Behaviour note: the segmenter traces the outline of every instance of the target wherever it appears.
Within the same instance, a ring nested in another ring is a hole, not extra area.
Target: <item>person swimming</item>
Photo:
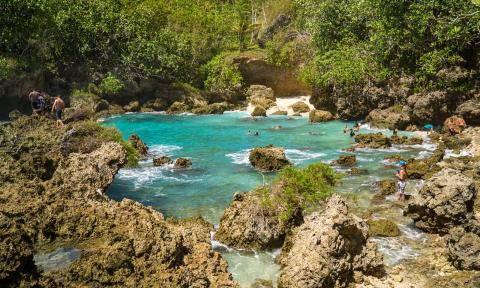
[[[255,136],[259,136],[259,132],[257,131],[256,131],[252,134]]]
[[[348,126],[346,123],[345,126],[343,130],[343,132],[345,135],[348,131]]]
[[[355,136],[355,133],[353,128],[351,128],[350,131],[350,136],[353,137]]]

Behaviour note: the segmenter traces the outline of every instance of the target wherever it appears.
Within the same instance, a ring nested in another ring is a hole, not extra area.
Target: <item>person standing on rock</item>
[[[35,90],[31,91],[28,96],[29,100],[31,103],[32,110],[35,115],[38,115],[43,111],[45,102],[43,98],[43,96],[39,91]]]
[[[62,114],[64,107],[65,109],[65,104],[60,95],[55,96],[55,100],[52,106],[52,112],[55,112],[56,120],[57,127],[64,127],[64,124],[62,120]]]
[[[398,192],[398,200],[405,200],[405,194],[406,182],[407,178],[406,165],[407,163],[403,160],[402,160],[399,162],[400,168],[401,169],[397,171],[396,176],[398,180],[397,186]]]

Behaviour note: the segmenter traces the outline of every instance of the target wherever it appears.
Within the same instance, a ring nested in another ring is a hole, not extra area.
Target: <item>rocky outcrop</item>
[[[379,128],[396,129],[403,130],[409,125],[410,121],[408,114],[403,111],[403,106],[393,106],[386,109],[375,109],[370,112],[365,120],[373,125],[372,126]]]
[[[253,105],[254,106],[261,107],[266,110],[276,105],[276,98],[275,98],[273,89],[265,86],[263,85],[252,85],[248,88],[247,93],[247,101]]]
[[[367,221],[368,227],[368,233],[369,237],[395,237],[400,235],[400,231],[397,225],[393,222],[389,220],[385,219],[381,219],[375,220],[371,219]]]
[[[264,147],[258,147],[250,151],[249,156],[249,160],[252,166],[258,170],[263,171],[277,171],[285,167],[291,166],[292,164],[286,157],[284,148],[269,146]]]
[[[455,112],[455,114],[459,115],[460,116],[465,120],[468,125],[480,125],[480,100],[478,99],[474,99],[467,101],[458,106]]]
[[[356,148],[373,148],[371,149],[387,148],[391,147],[391,142],[390,138],[386,136],[379,132],[380,133],[364,134],[359,134],[354,137],[354,139],[357,144]]]
[[[291,107],[294,113],[306,113],[310,111],[310,109],[308,105],[305,102],[299,101],[297,102],[290,106]]]
[[[138,135],[134,134],[133,134],[129,136],[128,140],[131,144],[138,152],[141,156],[146,156],[148,152],[148,146],[142,141]]]
[[[345,166],[352,166],[356,164],[357,162],[356,156],[354,155],[340,155],[338,159],[333,161],[332,164],[336,165]]]
[[[426,123],[438,124],[442,124],[449,115],[452,112],[448,109],[453,106],[450,104],[452,100],[450,95],[446,92],[442,91],[433,91],[435,92],[419,93],[415,94],[407,98],[408,108],[408,113],[412,122],[419,125],[423,125]]]
[[[131,101],[131,102],[124,106],[123,109],[127,112],[139,112],[141,107],[139,101]]]
[[[214,103],[203,106],[193,108],[191,112],[195,114],[223,114],[225,111],[233,109],[233,105],[226,102],[221,102],[219,103]]]
[[[182,102],[176,101],[171,104],[167,111],[167,114],[177,114],[184,113],[189,111],[191,107],[188,105]]]
[[[385,200],[386,196],[391,195],[397,192],[397,185],[396,181],[392,180],[383,180],[376,183],[375,188],[376,192],[373,197],[372,200],[373,203],[376,204],[383,202]]]
[[[234,248],[258,250],[276,248],[280,247],[284,240],[286,232],[286,227],[280,220],[279,211],[262,206],[262,200],[259,194],[254,191],[243,194],[235,194],[232,201],[226,209],[220,221],[219,228],[215,235],[215,239]]]
[[[279,110],[274,112],[270,115],[279,115],[284,116],[288,115],[288,111]]]
[[[192,161],[190,159],[182,158],[177,158],[174,163],[174,168],[179,169],[183,169],[190,168],[192,165]]]
[[[413,201],[408,204],[405,214],[414,220],[416,226],[421,229],[433,233],[448,233],[449,229],[457,225],[465,224],[472,215],[474,199],[476,192],[475,184],[473,180],[457,171],[449,168],[444,168],[428,180],[420,191],[418,196],[414,197]]]
[[[256,106],[252,112],[251,115],[253,117],[264,117],[268,116],[266,114],[266,110],[264,108],[257,106]]]
[[[279,287],[343,287],[352,281],[354,271],[366,274],[381,274],[383,270],[382,256],[376,250],[376,244],[368,241],[368,227],[364,221],[348,212],[348,208],[344,200],[337,196],[333,196],[328,202],[323,213],[315,212],[305,218],[305,223],[295,229],[293,236],[289,239],[290,247],[283,247],[280,262],[283,267],[279,280]]]
[[[467,270],[480,270],[480,229],[475,233],[466,231],[463,227],[456,227],[449,230],[449,234],[446,240],[447,244],[447,248],[449,259],[454,266],[458,269]]]
[[[166,165],[172,163],[172,161],[170,157],[166,156],[161,156],[153,159],[153,165],[157,167]]]
[[[443,158],[445,154],[445,147],[441,144],[433,153],[430,157],[423,159],[409,159],[407,162],[407,170],[408,178],[413,179],[423,179],[428,178],[441,169],[436,164],[440,162]]]
[[[322,110],[311,110],[309,114],[309,119],[311,123],[318,123],[330,121],[334,119],[334,115],[331,112]]]
[[[391,144],[398,145],[419,145],[423,143],[423,139],[419,137],[415,137],[399,136],[391,136],[390,139]]]

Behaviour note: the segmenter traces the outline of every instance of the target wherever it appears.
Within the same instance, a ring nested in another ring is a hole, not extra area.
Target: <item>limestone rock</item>
[[[261,171],[277,171],[285,167],[293,165],[286,157],[284,148],[280,148],[271,146],[267,146],[265,147],[258,147],[250,151],[249,156],[249,160],[252,166]]]
[[[358,143],[357,147],[362,148],[373,148],[371,149],[387,148],[391,147],[391,142],[390,138],[386,136],[379,132],[380,133],[364,134],[359,134],[354,137],[355,142]]]
[[[154,166],[164,166],[164,165],[172,163],[172,161],[170,157],[166,156],[159,156],[161,157],[154,158],[153,161]]]
[[[449,116],[449,105],[450,101],[449,96],[446,92],[440,91],[433,91],[435,92],[422,93],[418,93],[411,96],[407,99],[408,104],[409,108],[409,115],[412,121],[413,122],[420,125],[424,125],[426,123],[438,124],[442,124],[445,119]]]
[[[415,137],[399,136],[394,136],[390,137],[390,142],[395,145],[419,145],[423,143],[423,139],[419,137]]]
[[[264,108],[257,106],[256,106],[252,112],[251,115],[253,117],[266,117],[266,110]]]
[[[472,232],[467,232],[464,228],[460,227],[457,227],[450,229],[449,234],[447,237],[447,247],[449,259],[452,263],[457,269],[468,270],[480,270],[480,235]]]
[[[273,111],[272,115],[279,115],[284,116],[288,115],[288,112],[286,111],[278,110],[274,112]]]
[[[104,110],[108,110],[109,106],[109,104],[107,100],[103,99],[101,100],[95,104],[94,109],[95,112],[97,113]]]
[[[375,109],[370,112],[366,119],[366,121],[371,123],[374,127],[392,129],[398,129],[402,130],[406,128],[410,122],[410,118],[403,110],[401,106],[393,106],[386,109]]]
[[[140,103],[137,101],[133,101],[123,107],[125,111],[130,112],[139,112],[140,110]]]
[[[278,212],[274,209],[266,209],[261,206],[262,199],[254,191],[248,193],[240,194],[236,194],[236,196],[226,209],[220,221],[219,228],[215,235],[215,239],[229,246],[241,249],[250,249],[257,250],[277,248],[282,245],[286,233],[285,228],[280,221]]]
[[[253,106],[257,106],[265,109],[266,110],[276,105],[276,98],[275,98],[273,89],[265,86],[263,85],[252,85],[248,88],[247,93],[247,101],[253,105]]]
[[[400,231],[396,224],[395,223],[391,221],[386,219],[382,219],[374,220],[371,219],[367,221],[368,227],[368,233],[370,237],[395,237],[400,235]]]
[[[309,119],[311,123],[318,123],[330,121],[334,119],[334,117],[332,113],[328,111],[320,110],[311,110],[309,114]]]
[[[447,233],[449,228],[458,225],[466,223],[473,213],[473,204],[475,193],[475,184],[473,180],[457,171],[449,168],[445,168],[426,181],[424,186],[420,191],[418,196],[414,197],[413,201],[408,204],[405,214],[414,220],[416,226],[423,230],[434,233]]]
[[[138,135],[134,134],[133,134],[129,136],[128,140],[134,148],[138,151],[141,156],[146,156],[148,152],[148,146],[142,141]]]
[[[233,105],[230,104],[226,102],[222,102],[218,103],[213,103],[208,105],[202,106],[195,108],[192,109],[192,113],[197,114],[222,114],[226,111],[233,108]]]
[[[345,201],[335,194],[327,203],[326,210],[322,213],[315,212],[305,218],[305,223],[295,230],[291,240],[291,248],[284,252],[286,246],[282,251],[280,262],[283,267],[279,280],[279,287],[344,287],[353,279],[354,270],[367,274],[380,274],[383,270],[382,256],[376,250],[376,244],[368,241],[368,228],[366,223],[356,216],[349,214]]]
[[[310,111],[310,110],[309,106],[305,103],[301,101],[299,101],[290,106],[292,109],[294,113],[305,113]]]
[[[338,159],[333,161],[334,166],[335,165],[346,166],[352,166],[356,164],[357,163],[356,156],[354,155],[340,155]]]
[[[167,111],[167,114],[175,114],[184,113],[190,110],[190,106],[184,103],[179,101],[175,101],[175,102],[171,104]]]
[[[175,160],[174,167],[174,168],[179,169],[184,169],[188,168],[192,166],[192,161],[190,159],[182,158],[178,158]]]
[[[376,187],[378,191],[373,195],[372,202],[375,203],[380,203],[384,201],[386,196],[391,195],[397,192],[397,185],[396,181],[392,180],[383,180],[376,183]]]
[[[168,103],[166,99],[160,98],[156,98],[148,101],[141,107],[145,108],[149,108],[155,111],[163,111],[167,109],[168,107]]]
[[[458,106],[455,112],[458,116],[459,115],[466,120],[467,125],[480,125],[480,100],[476,99],[472,99],[472,100],[467,101]]]

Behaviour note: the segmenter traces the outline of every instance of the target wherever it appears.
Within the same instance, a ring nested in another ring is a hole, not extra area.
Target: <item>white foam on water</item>
[[[423,242],[427,240],[427,238],[425,234],[419,229],[413,226],[413,224],[406,224],[408,225],[403,224],[399,224],[398,227],[401,232],[406,238],[417,241],[421,241]]]
[[[383,129],[372,127],[370,123],[360,124],[360,129],[368,130],[370,131],[387,132],[392,131],[388,129]]]
[[[149,149],[149,152],[154,155],[156,156],[165,155],[171,152],[182,149],[182,147],[174,145],[165,145],[160,144],[156,145],[152,145]]]
[[[361,157],[357,157],[355,158],[359,161],[366,162],[375,162],[376,160],[372,158]]]
[[[243,165],[250,165],[249,156],[250,149],[245,149],[238,152],[231,153],[224,155],[232,159],[232,161],[234,164]]]
[[[417,157],[415,158],[420,159],[424,159],[430,157],[432,154],[432,152],[428,151],[420,151]]]
[[[395,153],[406,152],[409,150],[403,149],[402,148],[393,146],[389,148],[380,148],[376,149],[370,148],[356,148],[355,150],[356,152],[373,153],[378,152],[391,153]]]
[[[375,237],[371,239],[378,244],[378,251],[384,254],[384,261],[386,265],[392,266],[397,264],[407,259],[414,259],[418,257],[420,253],[416,251],[411,247],[397,238],[395,237]]]
[[[445,154],[444,159],[452,158],[465,157],[465,156],[470,157],[474,155],[469,151],[464,149],[459,152],[461,153],[454,153],[454,151],[449,149],[447,149],[446,151],[445,149]]]
[[[178,175],[182,177],[167,176],[166,174],[170,168],[168,165],[163,167],[142,167],[130,169],[121,169],[117,175],[118,179],[125,180],[133,182],[135,189],[139,189],[143,186],[153,184],[154,181],[161,180],[168,182],[181,183],[194,183],[203,181],[203,179],[187,179],[187,175]]]
[[[325,153],[304,151],[296,149],[286,149],[285,151],[287,158],[296,164],[300,163],[304,161],[315,159],[317,159],[326,155]]]

